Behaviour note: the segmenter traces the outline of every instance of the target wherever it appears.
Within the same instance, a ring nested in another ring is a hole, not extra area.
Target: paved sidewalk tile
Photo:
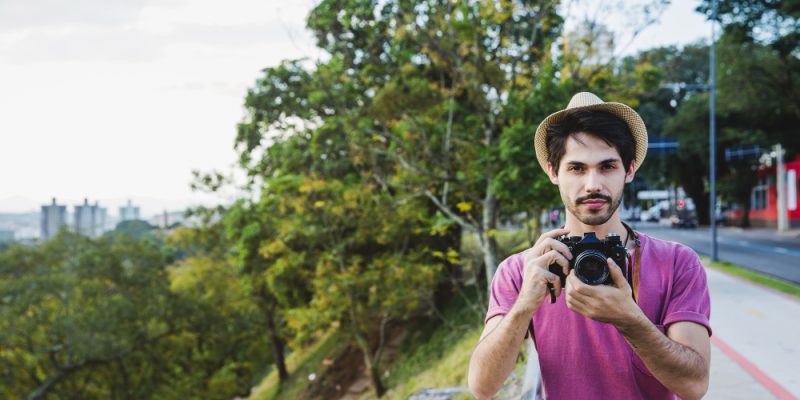
[[[800,324],[800,301],[788,296],[716,270],[706,268],[710,288],[712,308],[711,323],[715,337],[730,349],[726,355],[718,343],[713,346],[715,356],[712,360],[712,376],[710,398],[732,398],[769,389],[768,395],[735,398],[798,398],[800,391],[800,343],[798,328]],[[739,388],[728,391],[727,386]],[[743,362],[749,368],[742,368]]]
[[[711,360],[712,358],[709,390],[704,398],[712,400],[735,400],[776,399],[776,397],[770,392],[743,368],[718,347],[712,344]]]

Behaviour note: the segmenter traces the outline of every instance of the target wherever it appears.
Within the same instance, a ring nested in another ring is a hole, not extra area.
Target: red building
[[[777,228],[777,218],[778,214],[777,201],[776,165],[762,167],[757,171],[759,178],[758,184],[751,190],[751,209],[749,214],[751,225],[755,227],[764,227]],[[798,199],[798,188],[800,188],[800,154],[797,154],[794,161],[785,163],[786,185],[786,204],[789,228],[800,228],[800,203]],[[725,214],[732,224],[739,224],[743,215],[743,209],[731,209]]]

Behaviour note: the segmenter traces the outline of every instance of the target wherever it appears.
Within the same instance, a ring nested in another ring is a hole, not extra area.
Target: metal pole
[[[776,167],[777,197],[777,228],[779,232],[786,232],[788,226],[786,204],[786,196],[785,165],[783,159],[783,149],[781,144],[776,144],[774,148],[777,160]]]
[[[712,7],[711,44],[710,49],[710,81],[709,85],[710,89],[710,212],[712,239],[712,261],[718,261],[718,248],[717,237],[716,214],[716,135],[715,112],[715,28],[717,14],[718,0],[713,0]]]

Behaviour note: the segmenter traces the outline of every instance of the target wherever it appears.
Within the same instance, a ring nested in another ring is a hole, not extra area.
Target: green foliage
[[[489,232],[493,231],[499,214],[496,179],[506,161],[520,161],[519,153],[513,150],[501,161],[501,137],[515,133],[521,138],[530,113],[517,102],[535,91],[539,80],[551,79],[556,70],[542,70],[563,21],[556,11],[557,2],[546,0],[536,2],[458,3],[440,0],[420,2],[401,0],[386,2],[343,0],[320,2],[309,15],[308,25],[329,57],[306,70],[299,61],[288,61],[277,67],[266,69],[247,98],[248,115],[241,125],[237,143],[243,165],[253,177],[271,178],[290,173],[312,174],[325,179],[359,180],[378,184],[383,190],[403,196],[425,196],[442,214],[480,236],[488,270],[494,270],[494,242]],[[258,148],[269,139],[275,144],[265,149]],[[519,140],[511,140],[508,146],[519,148]],[[527,168],[530,160],[524,160],[519,169]]]
[[[259,334],[260,321],[251,302],[241,295],[240,285],[225,264],[206,259],[188,260],[170,269],[160,248],[150,241],[136,241],[124,235],[94,240],[64,232],[39,248],[15,246],[0,254],[0,360],[0,398],[227,398],[242,394],[268,362],[269,352],[254,351],[263,347],[263,336]]]
[[[141,220],[129,220],[118,223],[114,230],[107,234],[108,235],[116,237],[122,236],[126,236],[131,239],[138,240],[145,239],[153,240],[155,239],[154,230],[155,228],[145,221]]]
[[[437,281],[440,265],[433,260],[429,250],[424,244],[429,230],[419,218],[419,205],[413,202],[400,206],[393,204],[392,198],[375,186],[309,177],[287,176],[268,182],[259,205],[272,211],[274,233],[272,240],[262,242],[257,251],[272,265],[266,275],[269,287],[276,292],[286,277],[307,276],[311,294],[310,302],[293,307],[287,314],[287,324],[296,334],[293,341],[298,345],[333,327],[341,327],[359,348],[371,373],[380,365],[385,337],[385,327],[392,320],[402,320],[416,314],[424,305],[432,303],[432,293]]]

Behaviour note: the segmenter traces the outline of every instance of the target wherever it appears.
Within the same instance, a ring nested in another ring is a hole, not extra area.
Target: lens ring
[[[598,285],[603,283],[608,279],[609,273],[608,267],[605,254],[598,250],[594,249],[589,249],[580,253],[576,258],[574,263],[576,276],[583,282],[590,285]]]

